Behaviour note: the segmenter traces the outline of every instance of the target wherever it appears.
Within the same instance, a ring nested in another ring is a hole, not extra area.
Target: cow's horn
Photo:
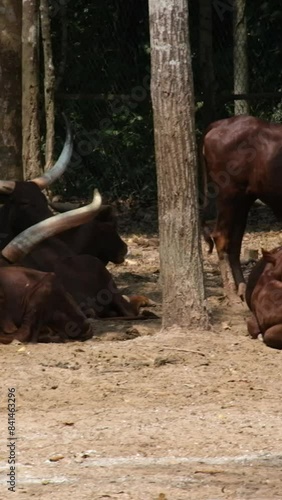
[[[14,238],[2,251],[2,256],[10,262],[13,263],[17,262],[32,250],[37,244],[46,239],[73,227],[76,227],[89,221],[93,218],[93,214],[101,208],[102,200],[99,190],[94,189],[93,201],[89,205],[51,217],[42,221],[27,229]]]
[[[16,181],[0,181],[0,193],[5,194],[10,194],[14,191],[16,183],[14,182]]]
[[[62,151],[55,165],[41,176],[32,179],[32,182],[36,183],[39,187],[42,190],[46,188],[50,185],[64,173],[70,161],[72,154],[73,147],[71,129],[70,124],[65,115],[63,114],[64,119],[66,124],[66,138],[64,146]]]

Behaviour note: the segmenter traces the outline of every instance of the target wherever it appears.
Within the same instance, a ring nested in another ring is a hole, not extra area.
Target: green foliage
[[[130,109],[130,103],[122,106],[119,113],[113,112],[110,105],[106,106],[102,102],[97,110],[96,103],[93,115],[106,116],[99,122],[92,121],[86,129],[81,125],[83,117],[83,105],[81,111],[82,115],[78,112],[70,113],[75,132],[73,160],[63,179],[56,184],[56,193],[65,193],[69,196],[77,196],[80,192],[82,196],[88,197],[92,191],[97,186],[106,197],[124,198],[134,196],[149,200],[156,198],[156,176],[154,158],[152,112],[149,102],[145,108],[144,104],[134,109]]]
[[[148,1],[122,0],[97,0],[93,2],[88,0],[67,3],[68,29],[67,67],[60,88],[60,94],[81,94],[81,100],[61,100],[60,104],[70,118],[75,131],[74,156],[72,163],[64,177],[55,187],[56,192],[74,196],[88,196],[95,185],[108,197],[128,197],[132,195],[149,200],[156,197],[156,177],[154,161],[153,128],[149,84],[150,75]],[[54,52],[56,57],[56,67],[60,62],[60,53],[59,49],[61,40],[60,12],[52,19]]]
[[[60,94],[80,94],[81,100],[60,99],[57,103],[71,119],[75,134],[74,157],[71,165],[64,177],[55,187],[56,191],[71,196],[89,196],[94,185],[109,197],[124,198],[134,196],[147,200],[156,199],[156,176],[154,160],[152,113],[148,83],[150,73],[148,1],[144,0],[80,0],[74,2],[57,0],[58,5],[66,4],[68,36],[66,69],[59,90]],[[248,48],[250,92],[277,92],[282,86],[282,32],[281,28],[282,12],[281,0],[260,0],[247,3]],[[216,86],[216,118],[223,118],[234,114],[234,102],[224,102],[221,96],[233,93],[233,17],[231,0],[227,0],[224,5],[228,7],[219,14],[213,2],[213,43]],[[195,93],[199,97],[196,106],[196,123],[197,137],[201,135],[203,128],[201,76],[199,72],[199,0],[189,0],[190,31]],[[266,119],[282,122],[282,99],[263,99],[251,100],[251,113]],[[53,44],[56,68],[61,63],[61,12],[59,7],[52,18]],[[64,130],[60,129],[59,137],[64,137]]]

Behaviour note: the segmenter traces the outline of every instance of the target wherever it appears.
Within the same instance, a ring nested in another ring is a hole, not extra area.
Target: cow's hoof
[[[246,285],[246,284],[242,282],[242,283],[239,284],[238,289],[238,295],[243,302],[245,301]]]

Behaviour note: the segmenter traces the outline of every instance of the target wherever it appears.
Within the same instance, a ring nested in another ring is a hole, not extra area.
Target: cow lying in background
[[[70,127],[67,121],[67,135],[63,150],[55,165],[43,175],[30,181],[0,181],[0,199],[5,203],[0,212],[0,228],[1,238],[0,249],[4,248],[14,237],[29,227],[54,215],[48,206],[48,202],[42,191],[62,175],[66,169],[72,155],[72,143]],[[117,230],[117,220],[112,208],[108,206],[102,206],[89,221],[81,226],[69,229],[56,237],[63,242],[77,255],[88,254],[97,257],[106,265],[110,261],[116,264],[122,263],[127,253],[127,245],[120,237]]]
[[[70,213],[67,218],[61,215],[50,219],[30,228],[20,235],[1,252],[0,261],[0,342],[6,344],[16,339],[22,342],[38,341],[43,327],[45,340],[54,340],[54,332],[60,340],[72,339],[77,340],[85,340],[92,337],[93,333],[86,317],[71,296],[67,293],[54,273],[47,273],[15,266],[9,266],[10,261],[15,261],[15,255],[19,257],[32,246],[42,239],[42,226],[46,234],[51,236],[71,225],[75,226],[88,220],[101,204],[101,197],[97,191],[91,204],[84,208]],[[51,328],[51,338],[49,331],[45,332]]]
[[[253,314],[251,318],[247,321],[248,332],[252,338],[257,338],[259,334],[262,334],[264,343],[271,348],[282,349],[282,247],[279,247],[269,252],[262,250],[263,256],[258,262],[251,272],[247,285],[246,294],[246,301]]]
[[[78,227],[72,228],[62,233],[57,235],[57,238],[66,244],[74,253],[79,255],[84,254],[92,255],[100,259],[106,266],[109,261],[118,264],[122,263],[127,253],[127,245],[120,237],[117,230],[117,219],[111,206],[102,205],[89,222]],[[54,215],[49,209],[47,200],[36,184],[32,181],[30,182],[15,182],[15,187],[13,192],[9,195],[8,200],[2,208],[0,212],[0,231],[2,234],[6,232],[0,244],[0,248],[4,248],[13,238],[26,229],[43,220]]]

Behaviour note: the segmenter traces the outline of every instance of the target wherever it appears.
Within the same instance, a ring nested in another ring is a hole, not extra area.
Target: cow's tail
[[[213,250],[214,246],[214,241],[212,237],[212,231],[207,223],[205,217],[206,213],[205,211],[208,205],[208,178],[206,162],[205,158],[204,145],[204,135],[199,142],[198,153],[200,174],[200,178],[201,182],[199,183],[200,187],[199,208],[200,222],[203,236],[205,241],[208,245],[208,253],[211,254]]]

